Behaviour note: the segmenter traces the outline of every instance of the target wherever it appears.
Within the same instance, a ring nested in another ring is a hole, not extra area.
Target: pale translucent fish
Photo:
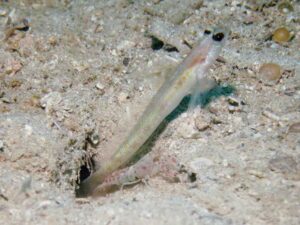
[[[115,171],[126,166],[128,163],[135,155],[140,148],[147,140],[164,119],[168,115],[176,108],[185,96],[192,93],[196,88],[201,87],[201,82],[207,76],[207,71],[217,58],[227,37],[227,32],[223,30],[215,30],[215,31],[207,35],[199,45],[194,48],[191,52],[179,66],[175,72],[170,76],[166,80],[158,92],[153,98],[141,117],[136,124],[125,141],[120,146],[110,160],[103,162],[100,168],[87,179],[80,184],[80,188],[77,192],[78,196],[86,196],[92,194],[96,187],[103,182],[106,177]]]

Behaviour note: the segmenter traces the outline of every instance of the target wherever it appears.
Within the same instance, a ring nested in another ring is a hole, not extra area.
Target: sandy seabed
[[[0,3],[1,44],[0,49],[0,224],[7,224],[171,224],[300,224],[300,52],[300,1],[289,1],[294,10],[280,10],[278,1],[259,1],[145,0],[70,1],[40,0],[4,1]],[[151,177],[146,184],[142,183],[98,198],[75,198],[76,184],[99,166],[106,156],[111,154],[126,136],[164,80],[169,69],[177,66],[202,36],[203,31],[217,26],[223,26],[230,30],[229,38],[218,60],[207,74],[223,87],[234,87],[235,91],[229,95],[220,95],[214,98],[203,108],[184,112],[170,122],[156,140],[152,149],[162,153],[176,156],[179,162],[195,174],[197,179],[193,182],[170,183],[159,176]],[[263,63],[277,63],[281,68],[280,76],[271,80],[258,72]],[[280,27],[286,27],[291,33],[291,39],[284,43],[275,43],[272,39],[273,32]]]

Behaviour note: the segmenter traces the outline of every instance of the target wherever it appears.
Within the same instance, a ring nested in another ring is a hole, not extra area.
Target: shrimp
[[[99,186],[93,191],[93,195],[96,196],[103,195],[110,192],[114,191],[117,189],[122,188],[126,186],[133,185],[145,180],[150,177],[160,174],[161,176],[169,181],[176,181],[180,178],[176,177],[178,176],[181,169],[181,165],[179,164],[174,156],[167,155],[163,156],[159,156],[157,152],[150,152],[141,159],[136,163],[128,167],[118,170],[107,176]]]
[[[101,184],[105,179],[109,175],[115,171],[125,167],[136,154],[140,148],[147,140],[165,118],[168,115],[176,108],[184,97],[190,94],[201,91],[199,88],[207,81],[206,77],[207,71],[217,58],[227,37],[227,33],[223,30],[217,29],[213,32],[206,32],[206,36],[200,44],[193,49],[172,75],[168,77],[150,103],[133,129],[125,140],[119,147],[109,160],[104,162],[98,170],[80,184],[77,194],[79,196],[86,196],[92,194],[97,186]]]

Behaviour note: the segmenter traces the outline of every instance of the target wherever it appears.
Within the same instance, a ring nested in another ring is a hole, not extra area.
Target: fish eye
[[[205,30],[204,33],[204,35],[208,35],[212,33],[211,32],[210,30]]]
[[[217,33],[212,36],[212,37],[214,41],[218,41],[218,42],[222,41],[225,35],[223,34],[225,33],[219,32],[221,33]]]

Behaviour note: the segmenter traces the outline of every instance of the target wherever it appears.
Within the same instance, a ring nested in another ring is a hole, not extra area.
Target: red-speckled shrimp
[[[135,164],[129,167],[124,168],[115,172],[108,176],[104,179],[103,183],[98,186],[93,193],[93,195],[102,195],[113,191],[128,185],[132,185],[144,180],[149,177],[154,176],[158,174],[166,179],[170,181],[175,181],[180,170],[180,166],[175,158],[171,156],[158,156],[158,153],[149,153],[140,160]]]

